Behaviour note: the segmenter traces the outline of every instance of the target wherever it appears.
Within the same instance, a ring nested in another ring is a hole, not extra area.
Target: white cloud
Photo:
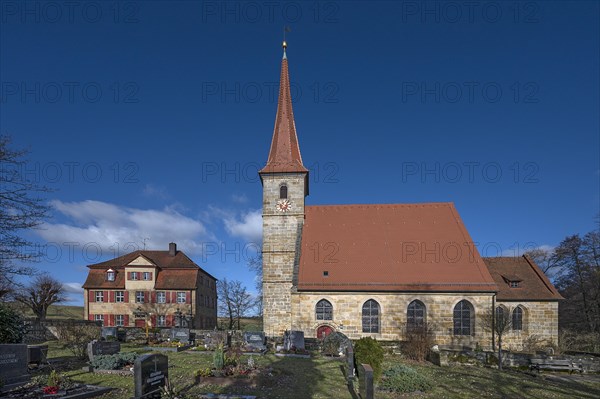
[[[77,243],[81,248],[88,243],[114,254],[114,247],[125,248],[130,242],[129,251],[138,247],[142,249],[142,243],[146,237],[146,249],[167,249],[168,242],[177,242],[180,249],[191,254],[200,254],[202,247],[201,241],[213,238],[201,222],[183,215],[173,207],[166,207],[162,210],[129,208],[99,201],[88,200],[80,202],[71,202],[53,201],[52,205],[56,210],[71,219],[66,223],[46,223],[41,230],[36,231],[44,240],[62,245],[66,243]]]
[[[244,204],[248,202],[248,197],[244,194],[239,195],[237,194],[232,194],[231,197],[232,201],[239,204]]]
[[[223,219],[227,232],[232,236],[242,238],[249,242],[261,243],[262,239],[262,213],[260,209],[257,210],[251,211],[242,214],[240,219],[239,217],[232,215],[225,215]]]
[[[502,250],[501,255],[499,256],[508,257],[517,257],[521,256],[526,252],[536,249],[552,252],[554,249],[554,247],[549,245],[544,244],[536,247],[526,246],[513,246],[509,248]]]
[[[62,283],[63,285],[63,289],[66,293],[79,294],[83,294],[84,291],[81,283],[71,282],[67,283]]]
[[[152,184],[146,184],[144,187],[142,192],[144,196],[151,197],[153,197],[161,199],[166,199],[170,198],[169,194],[164,186],[156,186]]]

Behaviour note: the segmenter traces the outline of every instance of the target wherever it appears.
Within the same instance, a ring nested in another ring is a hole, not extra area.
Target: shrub
[[[399,364],[396,364],[383,372],[383,378],[380,385],[383,389],[390,391],[402,393],[409,393],[417,391],[421,391],[424,392],[432,388],[432,383],[427,377],[419,373],[411,367]]]
[[[407,327],[406,332],[406,341],[403,346],[403,353],[407,358],[418,361],[424,361],[429,353],[429,351],[433,344],[433,333],[432,328],[427,324],[416,326],[416,327]]]
[[[600,333],[575,331],[571,330],[562,330],[559,334],[559,347],[561,352],[570,351],[580,351],[597,353],[600,352]]]
[[[100,338],[100,327],[94,324],[72,323],[67,323],[57,326],[57,333],[59,341],[62,345],[73,353],[77,357],[82,359],[86,357],[87,344],[92,340]]]
[[[322,352],[327,355],[335,356],[339,355],[339,351],[343,352],[350,342],[347,336],[342,333],[338,332],[333,332],[327,336],[323,339],[322,348]]]
[[[373,368],[374,378],[377,382],[381,376],[384,351],[379,342],[370,337],[363,337],[357,341],[354,347],[355,358],[355,362],[358,371],[361,368],[357,367],[361,364],[368,364]]]
[[[25,328],[24,321],[20,314],[13,309],[3,304],[0,304],[0,343],[21,343],[25,332]]]
[[[220,344],[215,350],[213,356],[213,360],[214,368],[217,370],[222,370],[224,366],[225,362],[223,348]]]
[[[133,364],[137,355],[132,352],[121,352],[116,354],[108,355],[96,355],[90,363],[93,368],[103,370],[117,370],[122,368],[128,364]]]

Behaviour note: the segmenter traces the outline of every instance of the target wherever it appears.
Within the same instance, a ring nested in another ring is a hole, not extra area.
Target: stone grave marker
[[[374,399],[374,387],[373,370],[371,366],[367,364],[359,364],[359,394],[362,399]]]
[[[253,349],[261,351],[266,350],[265,341],[265,336],[263,332],[244,332],[244,341],[245,345],[249,346]]]
[[[93,360],[94,356],[101,355],[109,355],[114,354],[120,352],[120,342],[116,341],[100,341],[94,340],[88,343],[87,350],[89,361]]]
[[[101,330],[101,337],[105,339],[105,340],[112,336],[116,341],[117,337],[117,327],[102,327]]]
[[[345,352],[346,358],[346,376],[347,380],[350,380],[354,378],[354,353],[352,344],[350,343],[346,348],[346,354]]]
[[[184,343],[186,344],[190,342],[190,329],[181,327],[172,327],[170,330],[170,334],[169,336],[171,340],[179,340],[179,342]]]
[[[304,331],[297,331],[293,330],[291,331],[284,331],[284,350],[291,350],[292,348],[305,350]]]
[[[166,385],[168,378],[168,357],[161,354],[148,354],[139,356],[135,361],[134,368],[135,399],[149,398],[155,396],[160,397],[160,388]]]
[[[28,348],[26,344],[0,344],[0,378],[3,382],[2,389],[10,389],[16,387],[29,381],[30,377],[28,373]]]

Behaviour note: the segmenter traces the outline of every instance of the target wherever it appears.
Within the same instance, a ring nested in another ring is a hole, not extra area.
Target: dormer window
[[[510,281],[509,284],[510,288],[518,288],[519,286],[519,281]]]
[[[288,197],[288,190],[287,185],[283,185],[281,186],[280,187],[280,199],[287,199]]]
[[[106,273],[106,280],[109,281],[115,281],[115,271],[112,269],[108,269]]]

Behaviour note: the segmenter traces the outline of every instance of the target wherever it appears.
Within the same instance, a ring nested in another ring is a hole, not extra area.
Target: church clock
[[[291,208],[291,202],[287,199],[280,199],[276,204],[276,209],[281,212],[285,212],[284,213],[290,210]]]

